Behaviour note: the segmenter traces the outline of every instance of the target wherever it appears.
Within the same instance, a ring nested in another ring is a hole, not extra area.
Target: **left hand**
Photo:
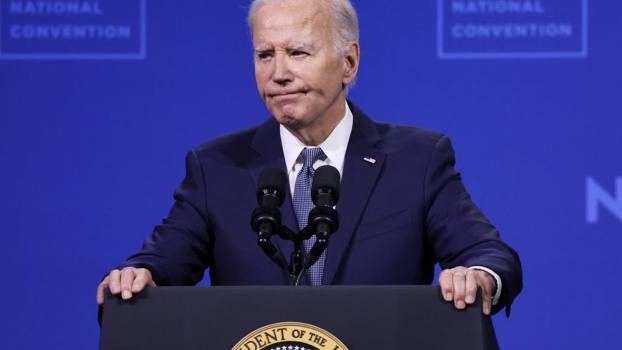
[[[439,282],[442,295],[444,299],[448,302],[452,301],[457,309],[464,309],[466,305],[474,304],[478,286],[482,289],[483,305],[483,312],[486,316],[491,314],[493,289],[495,288],[495,282],[493,277],[488,273],[481,270],[471,269],[461,266],[450,269],[446,269],[442,271],[439,277]]]

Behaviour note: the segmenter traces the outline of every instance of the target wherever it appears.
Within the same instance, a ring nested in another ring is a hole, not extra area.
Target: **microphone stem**
[[[303,267],[299,273],[296,277],[294,281],[294,286],[299,286],[301,277],[302,277],[307,270],[307,269]]]

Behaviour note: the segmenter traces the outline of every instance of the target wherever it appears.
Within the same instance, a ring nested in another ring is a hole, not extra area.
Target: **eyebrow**
[[[291,43],[286,46],[286,50],[292,51],[293,50],[299,50],[304,49],[309,50],[313,50],[314,46],[311,44],[307,44],[299,42],[295,42]],[[274,47],[270,45],[262,45],[255,47],[254,51],[258,53],[265,52],[273,51]]]
[[[267,45],[261,45],[263,46],[258,46],[254,48],[254,51],[257,52],[263,52],[273,50],[273,48]]]
[[[295,42],[287,46],[288,49],[291,50],[297,50],[309,48],[312,46],[303,43]]]

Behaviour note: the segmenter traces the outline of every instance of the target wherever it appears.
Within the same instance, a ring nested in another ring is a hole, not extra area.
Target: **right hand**
[[[111,271],[99,285],[97,289],[97,304],[101,306],[104,302],[104,291],[108,287],[112,295],[117,295],[121,294],[122,300],[129,300],[133,295],[142,291],[147,286],[156,286],[156,285],[152,278],[151,272],[145,268],[126,267],[121,270],[116,269]]]

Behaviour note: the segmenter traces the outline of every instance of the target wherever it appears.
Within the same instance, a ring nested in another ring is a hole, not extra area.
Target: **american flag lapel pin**
[[[376,163],[376,159],[369,157],[365,157],[363,158],[364,160],[365,161],[371,164],[375,164]]]

